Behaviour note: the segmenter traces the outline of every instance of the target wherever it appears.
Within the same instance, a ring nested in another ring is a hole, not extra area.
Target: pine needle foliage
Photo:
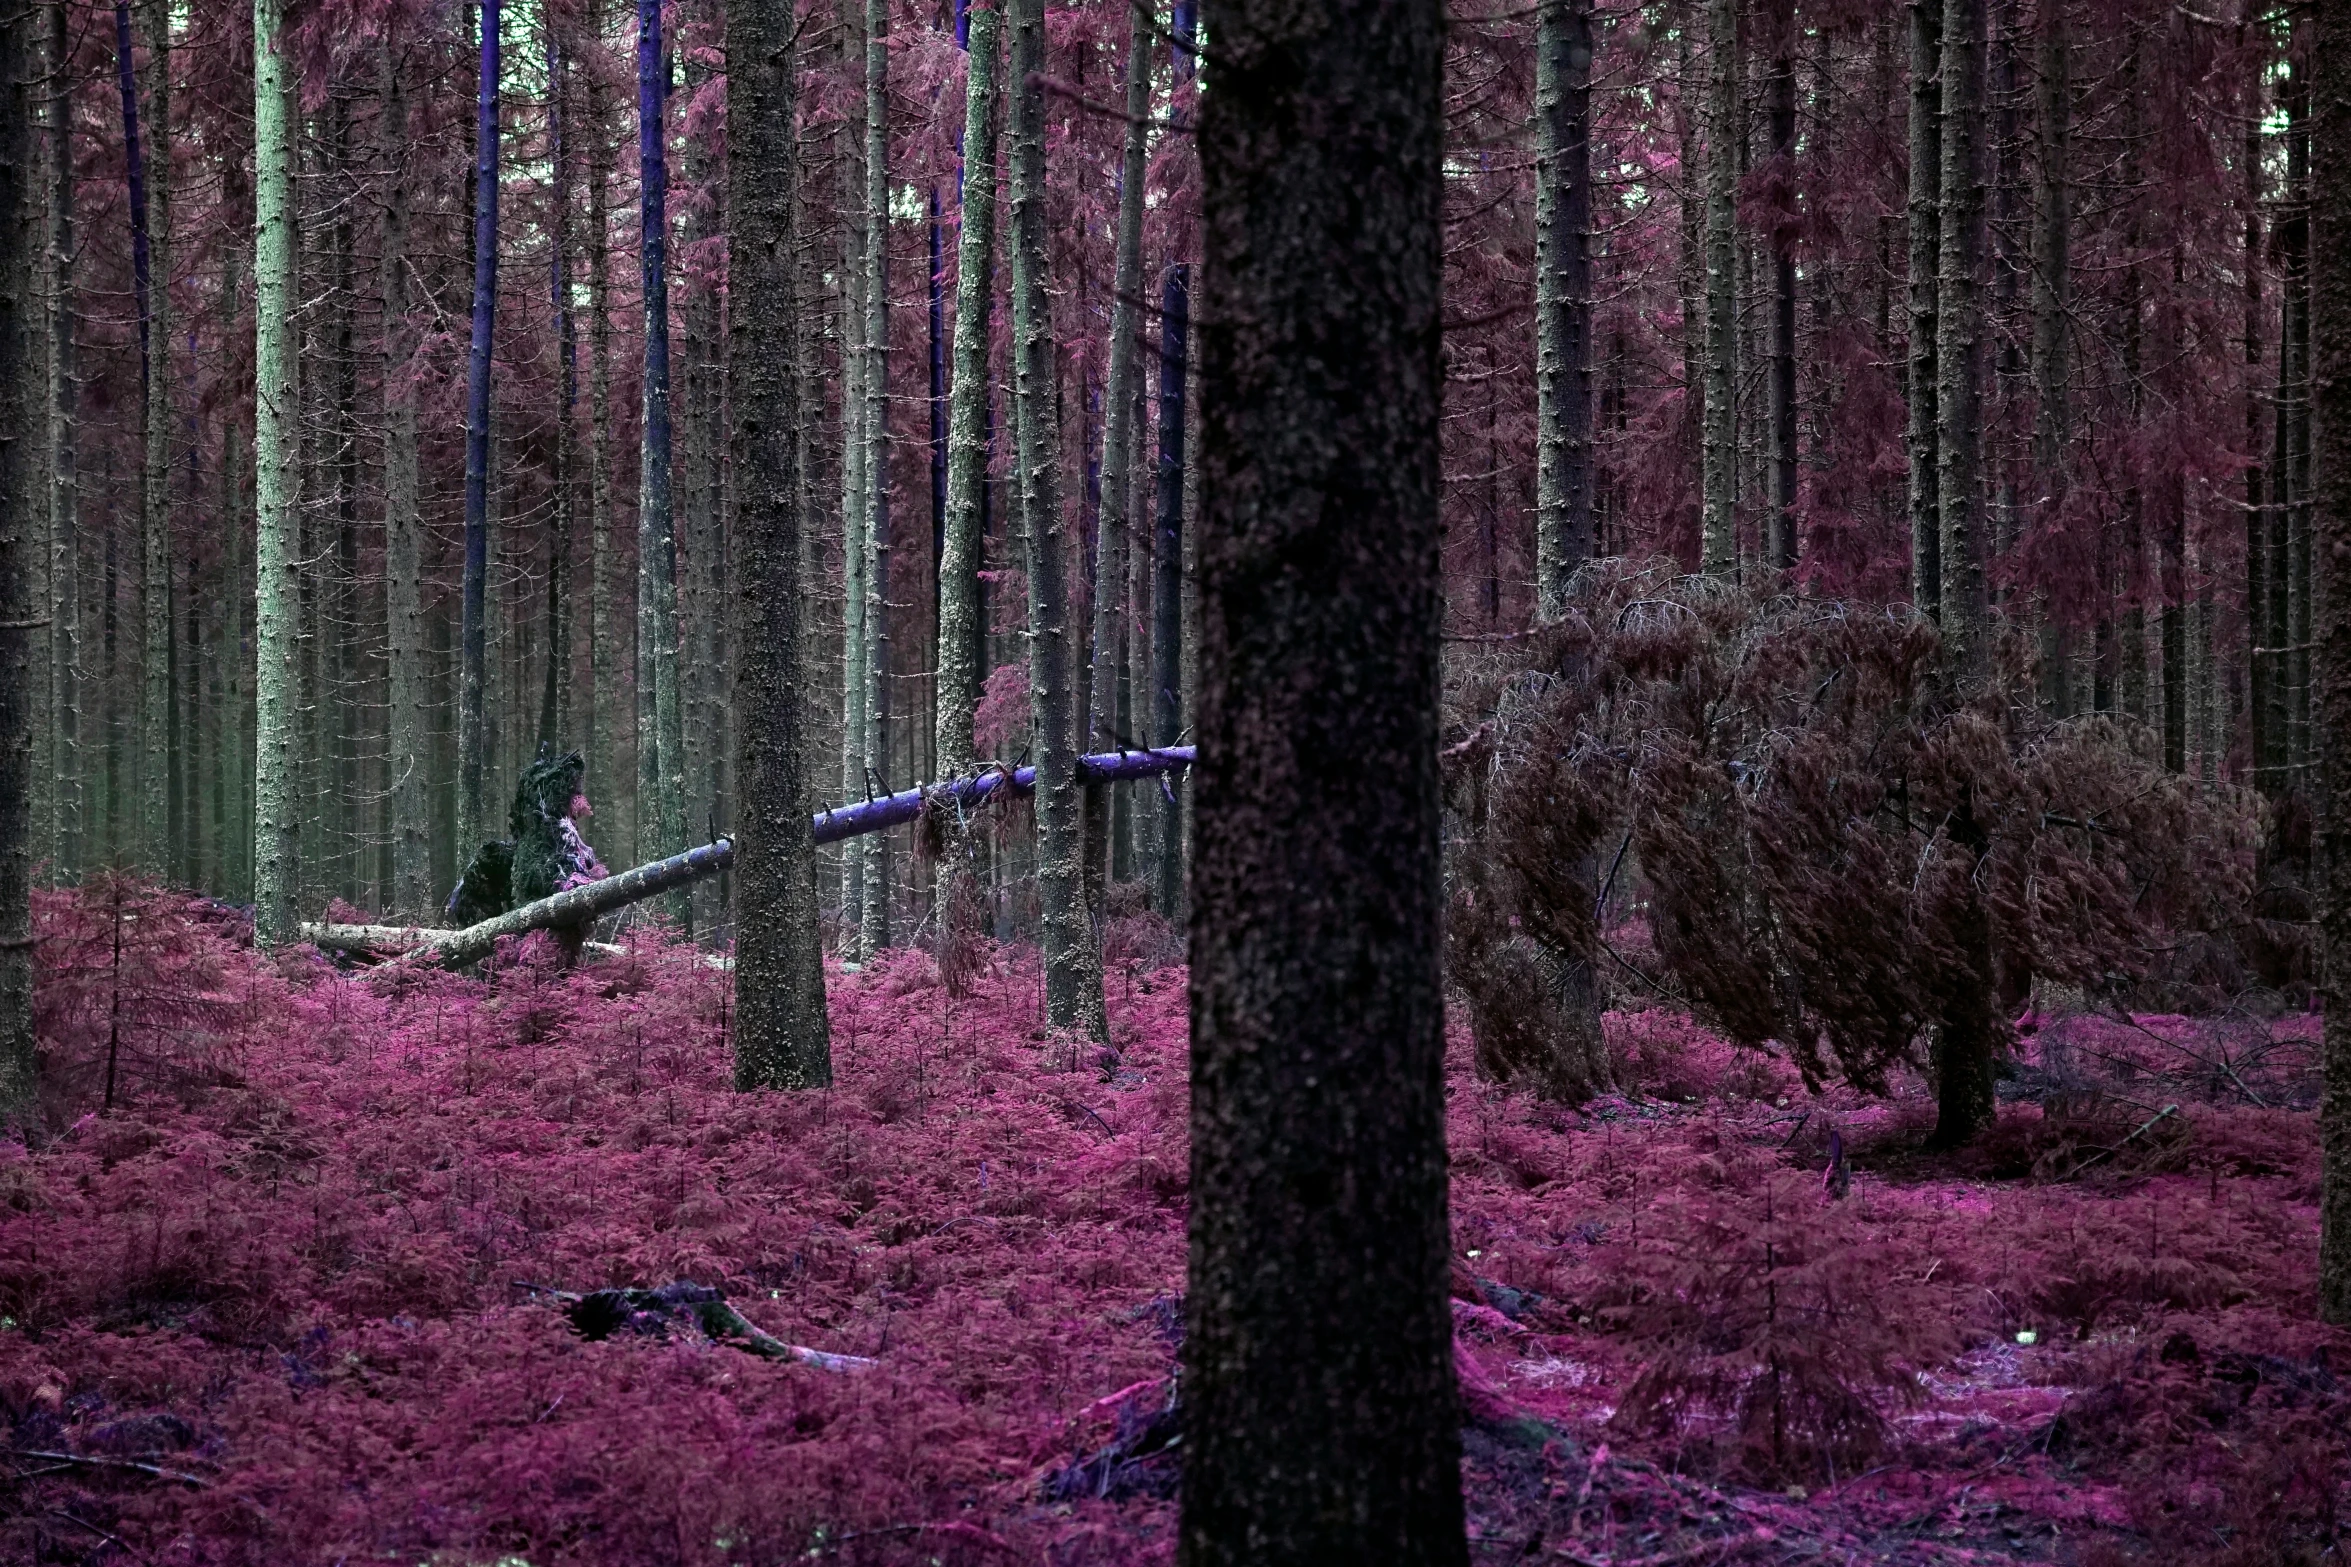
[[[1782,1047],[1812,1087],[1836,1078],[1879,1092],[1899,1064],[1928,1064],[1946,1039],[1966,1033],[1983,1063],[2008,1047],[2007,1015],[2039,979],[2112,995],[2175,969],[2183,951],[2226,965],[2249,921],[2260,811],[2251,793],[2167,773],[2145,732],[2108,718],[2044,720],[2015,661],[1963,694],[1943,680],[1935,627],[1905,606],[1865,607],[1607,560],[1580,572],[1565,613],[1514,645],[1513,656],[1463,680],[1447,767],[1454,813],[1451,956],[1482,1055],[1505,1056],[1530,1007],[1507,955],[1513,942],[1633,971],[1601,934],[1598,903],[1572,870],[1597,855],[1619,891],[1636,890],[1662,970],[1630,982],[1671,994],[1742,1045]]]

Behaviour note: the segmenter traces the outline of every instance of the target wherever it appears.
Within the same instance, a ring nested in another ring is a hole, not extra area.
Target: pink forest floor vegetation
[[[0,1148],[0,1415],[9,1435],[0,1560],[72,1563],[1146,1563],[1171,1561],[1187,1170],[1183,971],[1113,964],[1111,1050],[1045,1032],[1033,956],[997,950],[968,997],[951,1002],[918,951],[831,976],[837,1086],[824,1094],[738,1096],[727,1087],[728,976],[654,934],[570,972],[540,943],[506,952],[494,977],[340,972],[309,951],[258,958],[193,902],[109,881],[42,900],[40,1024],[54,1098],[44,1123]],[[1606,1020],[1620,1095],[1570,1111],[1478,1080],[1464,1033],[1451,1059],[1457,1338],[1476,1559],[1591,1563],[1984,1562],[2315,1564],[2341,1541],[2351,1344],[2314,1321],[2313,1020],[2027,1017],[2012,1097],[1979,1147],[1950,1158],[1918,1153],[1934,1109],[1923,1089],[1807,1096],[1789,1066],[1653,1010]],[[589,1341],[553,1293],[705,1285],[773,1341],[873,1363],[770,1359],[661,1317]]]

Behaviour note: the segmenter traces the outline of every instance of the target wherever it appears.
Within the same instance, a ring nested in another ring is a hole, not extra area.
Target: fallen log
[[[609,912],[726,870],[735,856],[732,838],[722,837],[711,843],[552,895],[462,929],[306,922],[299,927],[299,938],[327,950],[399,954],[410,960],[432,959],[461,968],[492,953],[499,938],[547,928],[585,926]],[[812,828],[816,844],[828,844],[913,821],[931,800],[972,810],[995,798],[1023,796],[1035,790],[1035,767],[989,768],[974,776],[902,791],[814,814]],[[1106,784],[1180,771],[1194,762],[1193,746],[1099,753],[1078,758],[1077,770],[1081,784]]]
[[[759,1329],[727,1303],[721,1290],[684,1279],[658,1289],[612,1288],[581,1294],[516,1281],[516,1287],[560,1305],[576,1332],[589,1341],[601,1341],[618,1333],[665,1338],[671,1329],[697,1333],[714,1342],[728,1344],[759,1357],[808,1365],[820,1370],[851,1374],[872,1370],[880,1363],[874,1359],[791,1344]]]

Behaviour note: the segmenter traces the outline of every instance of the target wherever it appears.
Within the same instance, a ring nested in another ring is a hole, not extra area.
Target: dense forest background
[[[1912,6],[1717,2],[1566,8],[1579,44],[1539,116],[1535,15],[1517,6],[1457,5],[1447,31],[1446,626],[1466,656],[1529,625],[1547,558],[1538,519],[1581,510],[1592,550],[1760,579],[1782,569],[1809,595],[1990,616],[2053,714],[2108,713],[2143,724],[2169,770],[2294,798],[2309,772],[2308,76],[2289,14],[2074,0]],[[716,5],[297,6],[292,377],[282,391],[296,428],[298,690],[288,694],[300,905],[430,912],[541,741],[586,752],[598,843],[616,865],[697,843],[730,822],[725,50]],[[48,388],[35,850],[58,879],[117,863],[250,901],[256,748],[254,99],[251,20],[234,6],[60,4],[47,7],[37,152],[49,237],[38,259]],[[814,632],[804,687],[820,792],[835,803],[933,776],[960,229],[967,16],[917,7],[814,5],[800,15],[800,441]],[[1043,67],[1002,82],[1041,108],[1059,490],[1087,749],[1184,736],[1188,292],[1198,221],[1189,14],[1146,19],[1143,92],[1130,98],[1126,11],[1095,3],[1049,13]],[[986,376],[981,757],[1028,746],[1025,536],[1011,483],[1011,266],[997,266]],[[854,845],[822,882],[873,944],[923,917],[930,872],[903,837]],[[1173,913],[1181,793],[1129,785],[1109,815],[1108,874]],[[1556,353],[1573,469],[1560,497],[1538,495],[1538,356]],[[1145,155],[1136,282],[1118,309],[1124,102],[1140,104]],[[1979,467],[1970,558],[1943,564],[1934,490],[1954,454]],[[480,733],[466,721],[469,438],[478,475]],[[1572,309],[1552,342],[1536,329],[1538,233],[1558,228]],[[1018,845],[992,871],[1003,928],[1035,917]],[[1961,454],[1937,449],[1936,392],[1979,406]],[[469,352],[488,309],[487,420],[470,411]],[[1974,26],[1979,57],[1954,75],[1945,42]],[[715,886],[690,911],[704,930],[724,919]]]

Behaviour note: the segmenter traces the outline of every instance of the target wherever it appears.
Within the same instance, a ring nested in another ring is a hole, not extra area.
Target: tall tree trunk
[[[842,594],[840,788],[844,799],[854,801],[872,792],[867,740],[868,667],[866,544],[871,489],[865,473],[870,451],[863,432],[868,407],[862,385],[869,361],[865,351],[865,284],[867,212],[863,174],[864,140],[854,133],[863,122],[844,117],[836,133],[839,145],[840,264],[835,272],[840,368],[840,520],[842,543]],[[854,839],[841,850],[839,919],[844,952],[863,958],[863,913],[867,844]],[[855,0],[842,0],[841,77],[864,85],[863,6]]]
[[[1569,580],[1592,553],[1592,510],[1590,82],[1593,46],[1591,0],[1544,0],[1538,9],[1536,103],[1537,559],[1538,609],[1546,620],[1563,613]]]
[[[1912,596],[1918,611],[1937,620],[1941,614],[1942,584],[1939,473],[1938,269],[1941,248],[1943,83],[1940,72],[1944,0],[1909,0],[1911,98],[1909,111],[1908,238],[1908,294],[1909,328],[1906,441],[1909,461],[1908,512],[1911,529]]]
[[[298,585],[301,571],[294,313],[297,301],[295,213],[293,183],[298,68],[291,38],[281,37],[285,0],[255,0],[255,194],[256,376],[255,473],[257,505],[255,779],[253,867],[257,939],[269,944],[292,938],[297,916],[299,819],[298,750],[300,745]]]
[[[2160,607],[2159,620],[2161,696],[2161,732],[2165,768],[2176,776],[2187,769],[2189,672],[2188,668],[2187,511],[2185,479],[2176,456],[2161,455],[2157,497]],[[2182,247],[2174,240],[2172,288],[2169,299],[2160,303],[2155,318],[2157,362],[2171,364],[2179,353],[2177,301],[2184,296],[2185,271]]]
[[[831,1076],[801,690],[803,597],[798,430],[806,414],[797,394],[798,328],[794,282],[797,236],[794,14],[785,0],[735,0],[726,9],[730,141],[728,172],[732,451],[735,508],[731,570],[735,658],[734,775],[741,790],[734,871],[736,953],[735,1082],[738,1089],[824,1087]]]
[[[1007,154],[1017,450],[1028,563],[1031,717],[1037,768],[1038,870],[1048,1024],[1108,1038],[1097,951],[1085,901],[1068,594],[1057,382],[1057,345],[1051,318],[1044,118],[1046,54],[1044,0],[1009,0],[1011,86]]]
[[[551,311],[553,315],[556,389],[553,494],[546,609],[548,643],[537,736],[539,745],[554,751],[571,739],[570,710],[572,637],[571,594],[576,479],[577,344],[571,294],[571,146],[567,136],[567,60],[554,11],[545,16],[548,75],[548,126],[553,187],[549,199]]]
[[[169,667],[171,657],[170,444],[172,410],[170,266],[170,80],[169,9],[159,0],[146,0],[140,15],[148,56],[146,134],[142,137],[128,0],[118,0],[116,15],[118,64],[121,80],[137,300],[142,351],[143,444],[139,597],[141,645],[136,754],[138,783],[137,862],[161,875],[170,869],[169,774],[172,759],[167,740],[172,708]]]
[[[2277,564],[2270,556],[2262,461],[2264,390],[2262,386],[2263,341],[2261,128],[2266,67],[2266,53],[2248,48],[2242,160],[2243,257],[2242,262],[2245,431],[2245,538],[2246,576],[2243,602],[2246,639],[2248,749],[2255,788],[2272,797],[2276,787],[2271,719],[2275,658],[2266,635],[2270,583]],[[2239,30],[2240,42],[2260,24],[2261,0],[2246,0]]]
[[[2288,431],[2285,459],[2285,622],[2281,639],[2285,649],[2289,786],[2308,799],[2317,747],[2312,729],[2312,498],[2313,250],[2310,228],[2314,186],[2311,177],[2312,70],[2307,30],[2297,26],[2288,107],[2286,201],[2290,215],[2283,234],[2286,343],[2280,362],[2291,365],[2292,378],[2279,411]]]
[[[1937,286],[1937,494],[1940,516],[1940,603],[1947,669],[1965,681],[1980,678],[1989,666],[1990,636],[1981,473],[1982,331],[1981,274],[1985,236],[1982,150],[1985,139],[1986,0],[1943,0],[1940,259]]]
[[[491,447],[491,383],[498,255],[500,20],[501,0],[482,0],[473,195],[474,241],[470,353],[469,358],[459,715],[459,848],[463,856],[496,827],[487,796],[489,766],[486,703],[487,605]]]
[[[1126,587],[1139,377],[1137,372],[1138,304],[1142,285],[1142,235],[1152,83],[1152,31],[1141,13],[1130,13],[1122,155],[1104,417],[1092,635],[1092,681],[1086,749],[1095,752],[1128,743],[1120,713],[1126,622]],[[1085,792],[1086,883],[1099,943],[1104,883],[1114,867],[1110,841],[1116,790],[1103,786]]]
[[[0,1116],[13,1124],[35,1112],[37,1088],[32,1008],[34,955],[31,913],[33,732],[35,583],[45,509],[28,504],[37,477],[34,458],[44,387],[33,341],[35,312],[33,252],[41,237],[32,126],[34,96],[43,86],[34,68],[33,8],[27,4],[0,17],[0,236],[0,447],[0,587]]]
[[[677,628],[677,559],[672,498],[670,364],[666,248],[666,62],[661,33],[660,0],[639,0],[637,56],[641,213],[642,291],[645,311],[642,436],[638,545],[640,558],[638,636],[651,650],[639,654],[640,680],[650,663],[653,688],[653,853],[666,855],[684,848],[684,753]],[[669,899],[669,912],[691,931],[690,892],[682,889]],[[639,800],[639,834],[646,828],[647,802]],[[641,753],[649,738],[640,730],[638,742]],[[640,788],[646,775],[640,763]]]
[[[865,0],[865,56],[864,257],[860,278],[863,288],[863,367],[857,383],[863,402],[861,425],[863,626],[864,730],[857,743],[878,786],[886,786],[890,659],[887,620],[889,573],[888,233],[890,228],[888,162],[888,29],[890,0]],[[849,846],[865,858],[860,912],[860,949],[869,955],[890,946],[892,877],[889,833],[869,834]]]
[[[1772,287],[1770,431],[1771,489],[1764,554],[1767,569],[1791,571],[1798,561],[1797,495],[1799,450],[1796,366],[1798,303],[1795,251],[1796,207],[1796,55],[1798,39],[1794,0],[1774,0],[1769,18],[1773,33],[1766,88],[1771,154],[1779,173],[1780,205],[1772,238]]]
[[[947,517],[940,568],[939,667],[934,743],[938,772],[945,778],[968,776],[978,766],[973,724],[985,674],[985,601],[981,588],[989,457],[990,325],[995,246],[997,137],[1001,0],[978,0],[965,12],[968,47],[961,209],[948,440]],[[943,856],[948,878],[942,928],[943,954],[951,954],[981,919],[976,838],[951,830]],[[964,976],[955,961],[941,963],[950,990],[961,988]]]
[[[392,912],[399,921],[422,921],[432,910],[427,752],[430,692],[425,629],[422,524],[419,516],[417,390],[410,366],[417,348],[407,289],[409,193],[405,165],[409,153],[407,104],[396,49],[387,41],[382,62],[383,100],[382,152],[386,173],[380,252],[383,335],[385,547],[389,664],[390,831],[393,857]]]
[[[1184,727],[1183,690],[1184,619],[1183,614],[1185,384],[1189,314],[1189,268],[1179,261],[1168,269],[1163,287],[1158,415],[1157,515],[1153,563],[1152,627],[1153,744],[1164,746],[1182,743]],[[1162,798],[1154,905],[1169,922],[1181,923],[1184,895],[1181,794],[1172,799]]]
[[[1990,664],[1981,485],[1981,283],[1985,228],[1980,153],[1985,134],[1986,0],[1943,0],[1940,259],[1937,283],[1937,495],[1940,512],[1941,613],[1946,677],[1963,688],[1982,680]],[[1994,1059],[1999,1043],[1989,912],[1972,876],[1952,917],[1958,936],[1941,988],[1932,1050],[1939,1105],[1934,1144],[1952,1148],[1968,1141],[1991,1119]],[[1970,796],[1954,816],[1948,832],[1956,849],[1982,862],[1990,845]]]
[[[2309,52],[2316,74],[2310,170],[2315,253],[2328,261],[2311,292],[2316,493],[2312,524],[2318,590],[2327,608],[2313,662],[2322,747],[2318,884],[2324,1006],[2320,1310],[2325,1321],[2351,1326],[2351,808],[2351,706],[2351,535],[2351,272],[2341,263],[2351,252],[2351,2],[2318,0]]]
[[[1215,80],[1200,99],[1206,367],[1197,867],[1192,935],[1192,1163],[1181,1562],[1459,1567],[1466,1559],[1448,1284],[1438,767],[1443,14],[1436,0],[1406,0],[1343,12],[1227,0],[1211,15]]]
[[[619,554],[613,530],[609,434],[610,412],[610,223],[607,167],[609,106],[603,71],[585,71],[587,157],[590,423],[587,442],[591,545],[590,707],[586,729],[586,753],[592,789],[610,794],[617,821],[619,799],[633,791],[621,765],[619,739],[627,709],[621,700],[620,659]],[[603,0],[589,0],[585,23],[588,37],[603,38]],[[632,820],[624,841],[634,847],[636,831]]]
[[[78,877],[83,863],[86,810],[81,716],[80,657],[79,491],[77,445],[79,386],[75,347],[74,180],[69,55],[71,44],[65,0],[52,0],[46,8],[50,69],[62,73],[51,85],[48,127],[50,329],[47,396],[52,689],[55,831],[53,851],[56,874],[68,882]]]
[[[345,901],[362,902],[358,881],[359,844],[366,831],[357,773],[362,700],[358,689],[361,654],[358,501],[357,367],[354,349],[355,251],[352,215],[359,201],[350,145],[350,93],[341,81],[334,83],[328,115],[327,164],[334,217],[330,239],[328,364],[330,460],[336,499],[334,522],[336,566],[321,629],[332,638],[332,887]]]
[[[2120,711],[2137,722],[2148,722],[2148,665],[2146,635],[2145,504],[2142,426],[2145,412],[2143,316],[2144,294],[2138,259],[2142,244],[2141,210],[2146,195],[2139,161],[2144,119],[2140,89],[2140,59],[2135,45],[2124,59],[2120,94],[2124,105],[2120,183],[2125,198],[2117,310],[2122,332],[2119,359],[2129,430],[2127,468],[2118,509],[2119,570],[2110,588],[2122,601],[2118,632]]]
[[[1685,459],[1700,476],[1698,565],[1703,569],[1704,451],[1708,428],[1704,360],[1707,323],[1704,288],[1704,211],[1707,192],[1703,175],[1703,126],[1708,114],[1699,107],[1707,97],[1696,82],[1691,40],[1694,27],[1676,28],[1676,122],[1678,162],[1679,248],[1676,270],[1680,309],[1683,409],[1682,432],[1687,448]]]
[[[1736,503],[1738,486],[1737,437],[1738,322],[1735,229],[1735,189],[1741,131],[1737,0],[1707,0],[1707,27],[1711,53],[1707,136],[1704,240],[1706,325],[1705,430],[1702,457],[1702,570],[1725,577],[1736,573],[1738,561]]]
[[[2033,241],[2033,383],[2035,400],[2034,463],[2039,490],[2040,528],[2046,536],[2062,527],[2070,481],[2066,454],[2070,437],[2071,223],[2069,162],[2071,125],[2070,45],[2063,3],[2043,6],[2036,97],[2038,124],[2037,173],[2038,194]],[[2069,684],[2070,640],[2064,618],[2071,608],[2044,603],[2040,606],[2042,702],[2054,717],[2068,717],[2072,706]]]

